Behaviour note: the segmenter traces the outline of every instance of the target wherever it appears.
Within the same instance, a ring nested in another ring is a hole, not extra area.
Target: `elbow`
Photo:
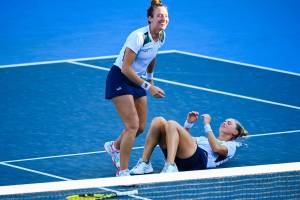
[[[122,66],[121,71],[123,74],[128,74],[130,70],[131,66],[130,64],[124,61]]]
[[[219,145],[215,145],[211,147],[213,152],[215,153],[219,153],[223,150],[222,149]]]
[[[217,146],[213,146],[212,149],[212,150],[214,153],[218,153],[220,150]]]
[[[219,146],[217,146],[213,148],[212,149],[213,152],[218,154],[222,156],[225,156],[226,157],[228,153],[227,149],[225,149]]]

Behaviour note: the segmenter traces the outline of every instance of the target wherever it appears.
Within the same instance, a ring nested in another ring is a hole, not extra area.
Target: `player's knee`
[[[173,130],[177,129],[179,124],[175,121],[174,120],[170,120],[166,122],[165,126],[165,130]],[[175,132],[173,131],[166,131],[166,134],[172,134]]]
[[[152,123],[152,125],[162,125],[166,123],[166,120],[162,117],[161,116],[153,118]]]
[[[176,127],[178,123],[177,122],[173,120],[169,120],[168,122],[167,120],[167,126],[170,127],[170,126],[174,127],[175,126]]]
[[[128,132],[136,134],[138,132],[139,128],[139,123],[137,122],[132,122],[127,124],[126,125],[126,129]]]

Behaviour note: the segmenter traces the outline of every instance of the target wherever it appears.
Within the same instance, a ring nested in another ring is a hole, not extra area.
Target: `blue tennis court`
[[[1,174],[0,185],[8,185],[76,179],[82,179],[114,176],[116,171],[113,167],[109,156],[104,153],[103,143],[115,139],[123,128],[111,102],[104,99],[105,80],[107,71],[114,61],[114,56],[83,59],[55,61],[4,66],[0,69],[1,121],[1,160],[0,164]],[[152,117],[161,115],[168,119],[172,119],[184,122],[187,111],[195,110],[201,113],[210,113],[213,118],[212,126],[214,131],[218,132],[218,126],[225,118],[232,117],[239,119],[249,131],[251,135],[238,150],[236,157],[230,162],[222,166],[224,168],[242,166],[291,162],[299,162],[300,158],[298,153],[300,149],[298,142],[300,138],[300,106],[298,89],[300,85],[300,75],[279,72],[261,67],[212,58],[180,51],[163,51],[158,56],[158,65],[156,71],[156,84],[166,91],[166,98],[159,100],[149,97],[149,109],[146,131]],[[136,140],[130,163],[131,168],[141,156],[147,131]],[[152,161],[155,171],[159,172],[163,166],[163,157],[158,148],[152,157]],[[192,130],[193,135],[198,136],[202,134],[202,126],[199,122]]]
[[[115,177],[116,170],[111,163],[111,159],[104,151],[103,143],[117,138],[122,130],[123,125],[112,103],[104,99],[105,82],[106,76],[126,38],[131,31],[146,25],[146,11],[150,1],[133,0],[129,2],[116,0],[104,1],[43,1],[30,0],[23,1],[3,1],[0,8],[0,186],[108,177]],[[160,116],[184,123],[187,112],[193,110],[203,113],[209,113],[212,117],[212,129],[217,133],[219,124],[225,119],[231,117],[238,119],[251,134],[243,141],[234,158],[220,167],[225,169],[270,164],[300,162],[300,92],[300,62],[299,58],[300,36],[298,1],[226,1],[198,1],[194,0],[180,1],[165,0],[169,11],[170,23],[166,31],[167,39],[157,58],[157,65],[155,69],[155,83],[167,93],[164,99],[155,99],[148,95],[148,116],[145,132],[136,139],[131,155],[129,167],[133,167],[141,156],[148,128],[153,117]],[[155,172],[159,173],[164,164],[163,155],[157,147],[151,159]],[[299,196],[299,171],[287,174],[287,183],[291,183],[294,194]],[[203,136],[201,120],[191,130],[193,136]],[[206,181],[198,181],[199,186],[196,190],[209,191]],[[257,181],[268,180],[269,177],[257,176]],[[280,181],[272,183],[277,192],[277,183],[286,184]],[[142,196],[152,191],[141,189]],[[257,191],[260,196],[269,188]],[[218,183],[220,188],[224,187],[223,183]],[[247,181],[236,189],[248,184]],[[296,183],[290,181],[290,176]],[[165,199],[161,196],[156,199]],[[177,193],[181,193],[179,187]]]

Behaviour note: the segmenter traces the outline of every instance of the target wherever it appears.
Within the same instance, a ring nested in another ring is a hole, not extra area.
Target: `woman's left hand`
[[[200,116],[204,117],[203,118],[203,121],[204,125],[212,123],[211,122],[211,116],[208,114],[204,114]]]

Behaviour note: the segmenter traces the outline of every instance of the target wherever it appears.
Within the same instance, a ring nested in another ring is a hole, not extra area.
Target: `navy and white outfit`
[[[127,78],[121,71],[123,64],[123,59],[126,48],[129,48],[136,53],[136,58],[132,64],[132,68],[138,76],[144,75],[149,64],[156,56],[159,48],[164,44],[166,36],[164,31],[162,31],[157,42],[153,40],[149,29],[149,25],[132,32],[128,37],[112,67],[107,77],[106,84],[106,90],[105,99],[111,99],[118,96],[129,94],[133,95],[136,98],[146,96],[146,92],[144,89]]]
[[[221,156],[214,152],[209,144],[208,138],[206,137],[200,136],[202,137],[197,137],[195,138],[197,142],[197,148],[195,152],[191,157],[183,159],[177,157],[175,158],[175,162],[179,171],[185,171],[198,170],[217,167],[218,166],[223,163],[226,162],[233,157],[236,151],[237,145],[238,147],[238,142],[234,141],[223,141],[217,140],[219,143],[226,146],[228,150],[227,156]],[[164,154],[165,158],[167,158],[167,149],[162,149],[162,150]]]
[[[206,168],[214,168],[226,162],[234,156],[237,148],[239,145],[239,143],[235,141],[222,141],[217,139],[217,142],[221,144],[222,145],[226,146],[228,151],[227,156],[221,156],[213,151],[210,145],[207,137],[201,136],[196,138],[198,147],[207,152],[207,163]]]

